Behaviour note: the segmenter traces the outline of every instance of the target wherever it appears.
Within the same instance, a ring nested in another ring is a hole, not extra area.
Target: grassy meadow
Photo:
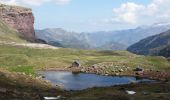
[[[35,74],[34,70],[39,70],[53,68],[65,68],[71,66],[72,62],[78,59],[81,61],[83,67],[89,67],[95,64],[101,63],[105,63],[107,62],[112,63],[112,67],[111,65],[110,68],[117,66],[126,66],[132,69],[138,66],[140,66],[146,69],[159,70],[165,70],[170,69],[170,63],[166,58],[162,57],[141,56],[130,53],[126,51],[104,51],[84,50],[68,49],[64,48],[60,48],[56,50],[48,49],[36,49],[24,47],[19,47],[7,45],[0,45],[0,67],[3,68],[7,69],[11,71],[22,72],[24,72],[28,74]]]

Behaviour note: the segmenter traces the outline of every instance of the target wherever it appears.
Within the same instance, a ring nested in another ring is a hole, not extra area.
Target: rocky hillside
[[[103,31],[99,32],[89,33],[89,39],[92,40],[93,44],[94,42],[96,46],[99,46],[101,43],[102,45],[112,41],[112,42],[121,44],[127,47],[147,37],[161,33],[166,31],[170,29],[170,23],[155,23],[155,24],[147,26],[140,26],[136,28],[132,29],[128,29],[116,31]]]
[[[28,8],[26,8],[15,6],[11,6],[0,4],[0,20],[9,27],[13,27],[11,28],[16,29],[20,36],[21,37],[27,40],[32,42],[35,41],[35,34],[33,25],[34,23],[34,17],[32,13],[32,10]]]
[[[167,56],[165,57],[169,56],[169,53],[170,49],[169,51],[170,39],[170,30],[165,32],[164,32],[160,34],[156,35],[146,38],[135,44],[129,47],[127,50],[134,53],[138,54],[147,55],[154,55]]]
[[[99,38],[91,38],[89,37],[88,33],[81,33],[73,32],[69,32],[63,29],[59,28],[49,28],[47,29],[41,30],[37,30],[35,31],[37,39],[42,40],[43,40],[49,44],[52,45],[62,47],[76,48],[83,49],[92,49],[109,50],[124,50],[126,49],[125,46],[116,42],[112,42],[108,41],[109,42],[103,41],[105,42],[101,41],[102,42],[106,44],[99,43],[99,45],[95,45],[98,43]],[[107,36],[106,39],[108,38]],[[97,35],[95,36],[97,37]]]
[[[138,27],[134,29],[121,30],[117,31],[104,31],[89,33],[84,33],[68,32],[63,29],[58,28],[52,29],[37,30],[36,33],[37,38],[43,40],[44,40],[48,43],[57,46],[61,46],[75,48],[73,47],[84,49],[84,48],[88,49],[92,49],[111,50],[126,50],[127,47],[139,41],[140,40],[145,38],[149,36],[155,35],[168,30],[170,29],[170,23],[159,23],[149,26],[144,26]]]
[[[161,55],[165,57],[170,57],[170,45],[167,46],[161,50],[160,49],[159,55]]]
[[[73,32],[64,31],[66,30],[59,28],[47,28],[49,29],[40,30],[36,30],[36,35],[37,39],[46,41],[48,44],[60,47],[78,48],[81,49],[88,49],[90,48],[90,44],[88,40],[88,38],[85,34],[81,33],[83,34],[79,33]]]

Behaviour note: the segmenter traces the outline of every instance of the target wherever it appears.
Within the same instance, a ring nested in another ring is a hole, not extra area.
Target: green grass
[[[96,64],[104,62],[111,62],[113,63],[113,67],[117,65],[118,66],[127,66],[131,68],[131,69],[137,66],[141,66],[144,68],[148,69],[161,70],[165,70],[170,69],[170,62],[166,59],[162,57],[152,57],[148,56],[148,57],[136,55],[128,52],[126,51],[103,51],[85,50],[65,49],[63,48],[55,50],[47,49],[34,49],[23,47],[17,47],[4,45],[0,45],[0,66],[4,68],[9,68],[15,66],[33,66],[33,69],[39,69],[39,70],[47,68],[58,68],[69,67],[73,61],[77,60],[75,59],[80,59],[82,66],[91,66],[94,64]]]
[[[34,67],[28,66],[18,66],[14,67],[9,67],[8,70],[14,72],[18,72],[25,73],[27,75],[31,75],[36,76],[36,73],[34,69],[32,68]]]

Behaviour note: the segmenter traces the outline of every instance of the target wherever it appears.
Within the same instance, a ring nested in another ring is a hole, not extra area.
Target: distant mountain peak
[[[140,26],[139,26],[135,29],[146,29],[150,26],[146,25],[142,25]]]
[[[152,24],[152,27],[158,27],[165,26],[169,26],[170,24],[170,22],[159,22],[161,23],[156,23]]]

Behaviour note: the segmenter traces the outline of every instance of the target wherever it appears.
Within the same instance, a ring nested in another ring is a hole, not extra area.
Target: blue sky
[[[141,25],[149,25],[154,23],[165,22],[169,21],[169,17],[170,11],[162,11],[165,9],[169,9],[170,0],[0,0],[0,2],[4,3],[22,5],[22,6],[31,7],[33,11],[35,18],[35,28],[37,29],[50,28],[63,28],[70,31],[83,32],[102,31],[117,30],[121,29],[134,28]]]
[[[121,4],[126,2],[128,0],[74,0],[69,3],[70,4],[62,5],[58,5],[50,3],[48,3],[42,6],[38,7],[33,7],[33,10],[36,18],[35,25],[36,28],[41,28],[39,29],[50,27],[56,28],[54,27],[59,27],[72,31],[94,31],[111,30],[115,30],[117,29],[133,27],[134,26],[127,26],[129,25],[124,26],[106,23],[102,23],[102,20],[113,17],[113,11],[112,11],[114,7],[119,7]],[[139,0],[134,0],[132,0],[138,3],[140,3],[147,4],[149,0],[140,0],[143,2],[139,2]]]

